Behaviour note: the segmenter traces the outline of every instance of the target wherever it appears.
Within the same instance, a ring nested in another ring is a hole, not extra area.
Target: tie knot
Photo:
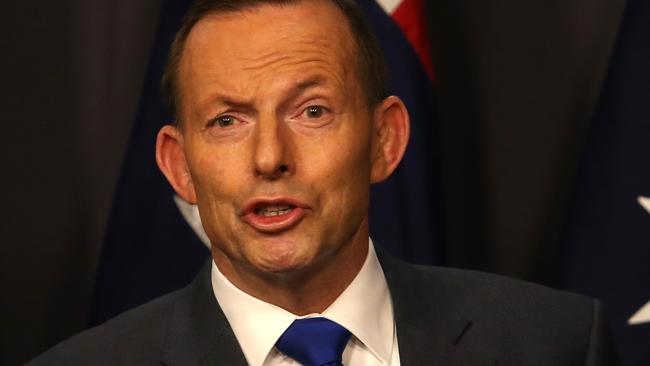
[[[312,318],[296,319],[278,339],[276,346],[283,353],[306,366],[342,365],[341,361],[342,353],[351,335],[349,331],[335,322],[322,317]]]

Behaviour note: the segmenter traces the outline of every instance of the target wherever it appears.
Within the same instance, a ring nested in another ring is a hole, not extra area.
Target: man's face
[[[189,34],[179,71],[183,124],[180,141],[188,173],[189,188],[185,198],[197,202],[204,226],[213,246],[213,254],[234,266],[267,273],[284,273],[308,267],[353,243],[367,243],[367,209],[373,159],[372,136],[374,131],[373,114],[368,108],[357,77],[355,47],[342,14],[330,3],[308,1],[296,5],[276,6],[263,5],[247,11],[209,16],[201,20]]]

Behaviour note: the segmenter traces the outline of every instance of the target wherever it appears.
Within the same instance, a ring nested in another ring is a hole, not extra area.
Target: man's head
[[[220,269],[235,283],[237,278],[311,276],[320,272],[335,277],[358,271],[367,248],[369,185],[388,178],[400,161],[408,139],[408,115],[402,102],[396,97],[378,97],[373,102],[359,67],[363,55],[339,4],[354,5],[344,0],[306,0],[302,1],[255,1],[252,6],[230,11],[207,12],[190,27],[177,61],[175,83],[178,112],[183,127],[165,126],[158,135],[157,158],[159,166],[179,195],[190,203],[197,203],[204,227],[212,243],[212,254]],[[333,262],[345,262],[346,266],[333,270]]]

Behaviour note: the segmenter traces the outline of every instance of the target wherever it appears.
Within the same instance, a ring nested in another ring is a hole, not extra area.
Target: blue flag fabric
[[[171,121],[161,97],[159,86],[166,56],[175,32],[191,0],[165,0],[138,111],[108,225],[100,261],[93,305],[91,311],[91,325],[100,323],[124,311],[189,283],[209,256],[209,251],[185,220],[174,202],[174,192],[156,166],[154,153],[156,134],[163,125]],[[370,220],[373,239],[397,255],[414,262],[432,264],[441,262],[438,150],[434,99],[431,82],[417,56],[400,30],[386,13],[372,0],[359,0],[360,4],[368,16],[387,57],[392,78],[392,91],[403,98],[411,114],[412,140],[402,165],[388,182],[376,186],[372,189]]]
[[[190,4],[189,0],[178,1],[164,1],[136,118],[132,128],[131,137],[119,181],[102,248],[90,317],[90,325],[99,324],[124,311],[146,302],[165,293],[183,287],[192,280],[209,255],[209,251],[184,220],[172,198],[174,193],[155,163],[155,143],[157,133],[162,126],[173,120],[168,114],[161,94],[160,83],[168,50],[183,15]]]
[[[643,307],[650,302],[650,197],[650,152],[650,1],[630,0],[628,4],[594,121],[578,182],[575,205],[569,224],[565,251],[561,260],[559,285],[566,289],[603,299],[623,364],[629,366],[650,365],[650,308],[644,317]]]

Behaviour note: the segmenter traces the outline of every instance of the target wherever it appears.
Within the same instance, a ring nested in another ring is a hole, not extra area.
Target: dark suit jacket
[[[401,366],[422,365],[450,366],[459,365],[541,365],[550,366],[571,365],[616,365],[610,342],[604,329],[601,308],[597,301],[520,281],[483,273],[443,268],[411,266],[377,250],[393,299]],[[213,294],[210,279],[210,266],[206,265],[192,284],[185,288],[162,297],[71,338],[32,361],[29,365],[244,365],[246,361],[235,337]]]

